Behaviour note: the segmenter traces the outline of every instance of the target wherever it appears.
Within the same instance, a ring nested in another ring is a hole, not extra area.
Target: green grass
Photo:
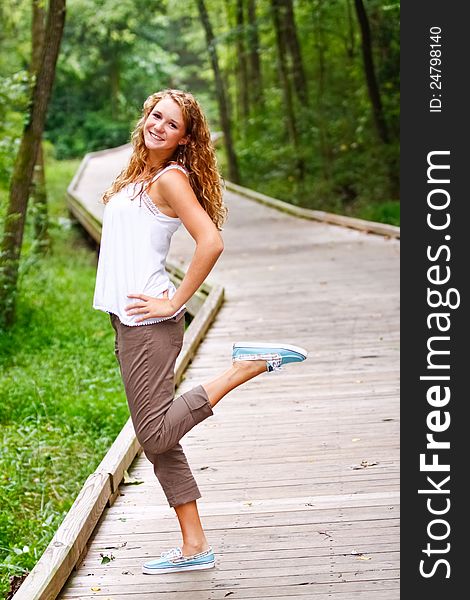
[[[38,259],[32,251],[30,226],[27,231],[22,262],[16,324],[8,333],[0,334],[0,415],[2,446],[0,458],[0,597],[9,589],[8,575],[19,575],[32,568],[49,542],[87,477],[96,467],[128,418],[127,406],[113,349],[113,332],[107,315],[91,308],[96,269],[96,253],[87,245],[79,228],[69,225],[64,192],[78,166],[78,161],[50,162],[47,169],[53,248],[52,255]],[[0,200],[5,202],[5,191]]]
[[[363,219],[378,222],[391,224],[396,226],[400,226],[400,201],[387,201],[376,204],[367,204],[359,207],[356,212],[355,217]]]

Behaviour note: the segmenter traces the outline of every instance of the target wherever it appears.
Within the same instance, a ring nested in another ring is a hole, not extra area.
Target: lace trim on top
[[[174,220],[181,220],[177,217],[172,217],[162,212],[155,204],[150,197],[146,191],[142,191],[140,195],[144,202],[144,203],[153,215],[158,216],[162,215],[164,217]],[[166,171],[173,169],[176,169],[182,172],[188,177],[188,172],[184,167],[176,163],[172,163],[163,169],[152,179],[152,183],[156,181],[160,175],[161,175]]]
[[[159,216],[163,214],[153,202],[149,196],[146,192],[142,192],[141,197],[145,205],[151,213],[155,215],[155,216]],[[167,216],[169,215],[165,215],[163,216]],[[169,217],[167,218],[171,218],[173,217]]]

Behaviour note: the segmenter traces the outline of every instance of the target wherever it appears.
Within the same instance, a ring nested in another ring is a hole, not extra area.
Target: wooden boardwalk
[[[183,445],[204,497],[198,503],[207,536],[216,553],[216,568],[208,571],[152,576],[140,573],[142,561],[180,543],[178,523],[153,475],[152,467],[143,454],[135,460],[129,474],[142,484],[121,486],[122,495],[105,511],[91,539],[88,553],[61,593],[60,599],[148,600],[269,599],[395,600],[399,598],[399,281],[399,241],[340,227],[299,219],[227,192],[230,217],[223,233],[226,248],[211,278],[225,287],[225,302],[189,368],[178,394],[209,379],[230,365],[231,342],[246,339],[287,340],[310,350],[307,362],[289,366],[281,374],[263,375],[231,393],[216,406],[215,414],[183,437]],[[173,239],[171,261],[188,264],[194,246],[190,237],[182,228]],[[101,554],[112,559],[103,565]]]

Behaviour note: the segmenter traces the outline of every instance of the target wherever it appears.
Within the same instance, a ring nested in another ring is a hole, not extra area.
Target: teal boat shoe
[[[183,556],[180,548],[174,548],[161,554],[161,557],[150,561],[144,564],[142,571],[145,574],[159,574],[177,572],[200,570],[209,569],[215,567],[215,555],[211,546],[206,551],[187,557]]]
[[[308,357],[308,352],[303,348],[289,344],[281,343],[275,343],[257,342],[238,342],[233,344],[232,361],[262,360],[266,360],[268,372],[281,370],[282,366],[289,363],[300,362],[304,361]]]

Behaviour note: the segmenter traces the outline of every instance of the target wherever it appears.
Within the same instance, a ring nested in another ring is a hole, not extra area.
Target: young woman
[[[129,163],[102,197],[105,207],[93,307],[109,313],[116,337],[115,346],[135,432],[179,521],[183,544],[144,564],[143,573],[159,573],[210,568],[215,565],[214,553],[205,536],[199,517],[196,501],[201,496],[179,441],[195,425],[213,414],[213,407],[231,390],[264,372],[280,369],[283,363],[303,361],[308,354],[303,349],[285,344],[239,343],[233,346],[232,367],[217,377],[174,399],[174,366],[183,342],[185,304],[202,284],[223,251],[223,242],[219,232],[227,213],[223,204],[220,178],[207,122],[199,104],[190,93],[168,89],[151,95],[144,103],[142,115],[132,135],[133,153]],[[195,241],[195,251],[183,281],[176,290],[164,268],[172,236],[182,222]]]

